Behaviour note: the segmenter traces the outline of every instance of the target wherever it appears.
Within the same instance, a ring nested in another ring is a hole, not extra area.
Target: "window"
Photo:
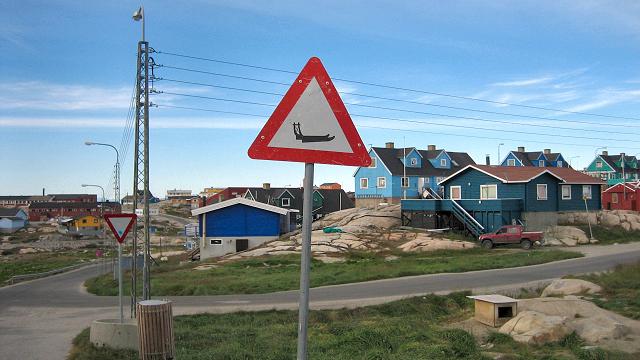
[[[592,199],[592,194],[591,185],[583,185],[582,188],[582,192],[583,198],[588,199]]]
[[[445,177],[436,177],[436,183],[439,183],[445,179]]]
[[[507,162],[507,166],[516,166],[516,162],[515,159],[508,159]]]
[[[603,166],[603,165],[602,161],[598,160],[597,162],[596,160],[596,168],[602,168]]]
[[[409,178],[407,177],[402,177],[401,180],[401,187],[405,187],[405,188],[409,187]]]
[[[430,182],[430,178],[426,177],[427,178],[423,178],[423,180],[425,184],[429,184]]]
[[[82,224],[86,224],[87,223],[87,219],[82,219]]]
[[[413,166],[417,165],[417,159],[415,158],[411,158],[410,161],[410,165],[414,165]]]
[[[290,205],[290,199],[288,198],[282,198],[281,201],[282,199],[281,203],[283,207],[289,207]]]
[[[493,199],[497,199],[497,186],[498,185],[495,184],[491,185],[480,185],[480,199],[482,200]]]
[[[451,186],[450,189],[450,198],[454,200],[460,200],[461,198],[461,186]]]
[[[547,185],[545,184],[538,184],[536,185],[537,189],[537,200],[547,200]]]
[[[570,200],[571,198],[571,185],[563,185],[561,186],[562,196],[562,200]]]
[[[378,177],[377,180],[377,187],[380,188],[386,188],[386,177]]]
[[[369,167],[372,168],[376,168],[376,160],[378,160],[374,157],[371,157],[371,163]]]
[[[211,245],[222,245],[223,243],[222,239],[209,239],[210,246]]]
[[[445,167],[447,166],[447,160],[445,159],[441,159],[440,162],[440,166]]]
[[[518,229],[515,227],[510,227],[508,228],[507,229],[507,233],[510,234],[518,234]]]
[[[563,167],[563,162],[561,161],[557,161],[557,167]]]
[[[612,193],[612,200],[611,202],[615,204],[619,203],[618,202],[618,194],[616,193]]]
[[[539,160],[538,163],[539,167],[544,167],[545,165],[545,164],[544,160]]]
[[[363,189],[367,189],[368,187],[368,178],[360,178],[360,188]]]

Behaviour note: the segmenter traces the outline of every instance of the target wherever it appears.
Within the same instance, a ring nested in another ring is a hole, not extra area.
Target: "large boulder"
[[[542,297],[574,295],[587,294],[593,294],[601,292],[602,288],[598,285],[581,279],[559,279],[555,280],[543,290]]]
[[[554,245],[575,246],[578,244],[584,244],[589,243],[589,239],[583,230],[575,227],[569,226],[553,226],[548,228],[544,232],[544,240],[546,244]]]
[[[615,226],[619,226],[621,222],[620,219],[619,215],[613,212],[603,212],[601,216],[600,221],[602,225],[611,227]]]
[[[440,250],[459,250],[477,247],[475,243],[463,241],[457,241],[439,238],[433,238],[426,234],[418,234],[416,238],[401,245],[398,248],[405,252],[420,252]]]
[[[499,330],[500,333],[510,335],[516,341],[529,344],[543,344],[551,342],[558,342],[564,338],[572,332],[570,328],[566,325],[567,318],[563,316],[558,316],[548,315],[535,311],[523,311],[503,325]]]

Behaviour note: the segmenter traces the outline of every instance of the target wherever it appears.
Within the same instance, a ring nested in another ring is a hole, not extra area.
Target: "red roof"
[[[548,173],[565,183],[574,184],[596,184],[601,185],[605,183],[601,180],[579,172],[570,168],[556,167],[530,167],[526,166],[522,167],[510,166],[471,165],[470,165],[440,182],[444,182],[460,173],[468,168],[473,168],[506,183],[523,182],[527,182],[545,173]]]

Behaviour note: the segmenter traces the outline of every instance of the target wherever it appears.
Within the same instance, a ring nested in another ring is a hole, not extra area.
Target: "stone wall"
[[[559,221],[557,212],[523,212],[522,215],[522,219],[526,227],[527,231],[543,231],[549,227],[558,225]]]
[[[599,210],[601,211],[587,213],[585,212],[564,212],[558,213],[558,223],[569,225],[586,225],[589,221],[592,225],[595,224],[610,227],[618,226],[628,231],[633,230],[640,230],[640,215],[638,212],[627,210]]]
[[[359,208],[368,208],[375,209],[377,205],[377,207],[381,207],[380,204],[383,203],[390,205],[395,204],[400,204],[401,198],[393,198],[386,197],[382,198],[355,198],[355,206]]]

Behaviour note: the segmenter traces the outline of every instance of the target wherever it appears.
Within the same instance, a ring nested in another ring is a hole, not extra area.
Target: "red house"
[[[636,211],[640,210],[640,182],[629,182],[627,183],[619,183],[606,189],[602,194],[602,201],[603,209],[612,210],[631,210]]]
[[[239,197],[243,197],[247,190],[247,187],[228,187],[222,191],[215,194],[207,198],[206,205],[209,205],[221,202],[227,200]]]

